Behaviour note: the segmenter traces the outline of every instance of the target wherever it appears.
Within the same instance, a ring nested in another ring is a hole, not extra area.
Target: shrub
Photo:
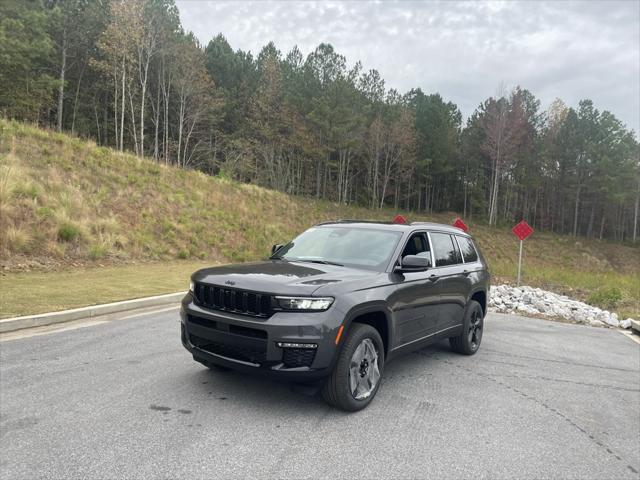
[[[177,256],[178,256],[179,259],[185,259],[189,258],[190,254],[189,250],[183,249],[179,251]]]
[[[79,228],[75,225],[71,223],[63,223],[59,228],[58,232],[58,236],[59,240],[66,242],[71,242],[75,240],[81,236],[81,232]]]
[[[21,184],[16,185],[13,191],[13,195],[18,198],[26,198],[35,199],[39,197],[40,193],[39,189],[37,185],[31,182],[19,183]]]
[[[104,245],[92,245],[89,251],[89,255],[90,259],[94,260],[98,260],[103,258],[107,255],[108,251],[108,248]]]
[[[26,230],[14,227],[10,227],[6,229],[5,235],[6,245],[11,252],[16,253],[26,253],[29,251],[29,247],[32,241],[32,237]]]
[[[611,309],[615,308],[618,304],[622,298],[622,294],[619,288],[615,287],[609,287],[607,288],[601,288],[590,294],[588,298],[588,303],[602,308]]]

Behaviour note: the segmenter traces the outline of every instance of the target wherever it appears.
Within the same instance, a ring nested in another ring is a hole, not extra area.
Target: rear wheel
[[[347,336],[334,370],[324,384],[322,391],[323,398],[331,405],[337,408],[348,411],[355,411],[363,409],[372,401],[378,390],[384,369],[384,346],[378,331],[369,325],[353,323]]]
[[[476,300],[471,300],[468,305],[465,314],[462,333],[458,336],[449,338],[451,348],[458,353],[469,355],[475,354],[479,348],[481,342],[484,326],[482,306]]]

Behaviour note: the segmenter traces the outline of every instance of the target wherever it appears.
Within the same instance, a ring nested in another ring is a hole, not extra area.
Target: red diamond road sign
[[[459,218],[457,218],[453,224],[453,226],[458,228],[466,232],[468,231],[468,226]]]
[[[534,230],[526,221],[522,220],[522,221],[512,228],[512,232],[522,241],[524,240],[534,232]]]
[[[398,224],[406,224],[407,222],[406,218],[403,216],[399,214],[395,216],[393,220],[393,223]]]

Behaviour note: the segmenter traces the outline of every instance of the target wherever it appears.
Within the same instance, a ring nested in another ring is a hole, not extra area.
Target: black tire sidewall
[[[479,350],[482,339],[482,336],[474,351],[470,341],[468,333],[471,325],[471,321],[472,315],[474,311],[479,311],[480,315],[480,320],[482,327],[482,335],[484,335],[484,321],[482,308],[480,304],[475,300],[471,300],[469,304],[465,313],[464,326],[463,332],[461,336],[464,350],[464,353],[471,355],[475,353]]]
[[[338,403],[338,407],[348,411],[356,411],[365,408],[375,397],[382,382],[382,378],[384,371],[384,346],[381,338],[377,330],[369,325],[355,323],[351,325],[349,333],[346,338],[334,371],[332,375],[335,375],[335,399]],[[372,340],[377,351],[378,355],[378,366],[380,373],[380,379],[372,392],[366,399],[358,400],[354,398],[350,390],[349,377],[349,372],[350,362],[354,352],[361,342],[367,338]]]

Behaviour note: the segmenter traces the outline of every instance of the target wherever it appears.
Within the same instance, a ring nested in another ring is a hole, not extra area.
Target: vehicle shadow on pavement
[[[229,370],[227,371],[207,368],[194,365],[191,382],[196,394],[213,402],[232,402],[236,408],[265,409],[282,414],[288,411],[315,408],[325,413],[330,408],[323,402],[320,392],[321,384],[306,385],[276,380]],[[437,356],[456,356],[449,349],[448,343],[440,342],[419,350],[405,354],[392,360],[386,365],[380,393],[384,395],[384,384],[400,372],[406,372],[408,367],[428,375],[438,362]]]

